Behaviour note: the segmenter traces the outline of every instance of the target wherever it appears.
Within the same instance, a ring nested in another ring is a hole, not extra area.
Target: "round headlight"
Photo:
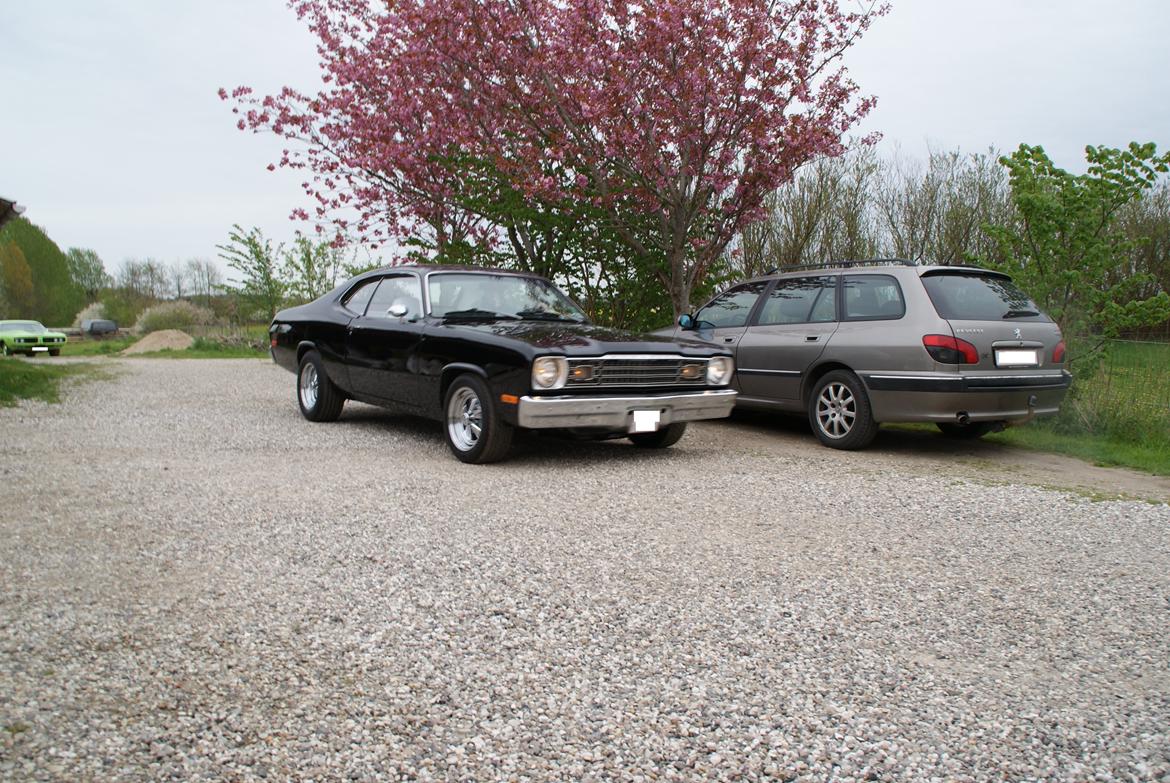
[[[734,367],[732,359],[728,357],[715,357],[708,361],[706,377],[708,385],[724,385],[730,382]]]
[[[534,360],[532,371],[532,384],[535,388],[544,389],[554,389],[563,387],[567,381],[568,371],[568,364],[566,359],[562,357],[553,357],[540,357]]]

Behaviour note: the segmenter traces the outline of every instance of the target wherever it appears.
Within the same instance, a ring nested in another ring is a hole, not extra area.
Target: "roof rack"
[[[766,274],[771,275],[785,272],[824,269],[850,268],[864,266],[919,266],[918,262],[904,259],[871,259],[864,260],[825,262],[809,264],[789,265],[771,268]]]

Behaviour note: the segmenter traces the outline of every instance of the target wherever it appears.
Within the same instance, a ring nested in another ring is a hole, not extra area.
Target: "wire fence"
[[[1170,440],[1170,342],[1149,340],[1110,340],[1103,348],[1099,361],[1084,378],[1075,381],[1073,394],[1066,407],[1073,423],[1096,434],[1110,435],[1128,440]]]

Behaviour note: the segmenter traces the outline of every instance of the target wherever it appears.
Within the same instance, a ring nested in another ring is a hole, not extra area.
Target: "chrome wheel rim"
[[[448,404],[447,413],[447,428],[451,442],[461,451],[469,451],[477,445],[482,434],[483,422],[482,404],[477,394],[469,388],[463,386],[453,394]]]
[[[302,367],[299,379],[299,393],[302,406],[305,410],[313,410],[317,404],[319,392],[319,375],[314,365],[309,361]]]
[[[816,407],[816,417],[819,428],[828,437],[838,439],[847,436],[853,428],[857,414],[857,401],[850,388],[845,383],[833,382],[828,384],[821,390]]]

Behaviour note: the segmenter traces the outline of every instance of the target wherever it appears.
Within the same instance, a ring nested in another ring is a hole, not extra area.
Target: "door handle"
[[[805,338],[806,342],[815,342],[819,340],[820,335],[807,335]]]
[[[732,336],[728,336],[723,338],[724,343],[731,343],[735,342],[736,338],[736,337]]]

